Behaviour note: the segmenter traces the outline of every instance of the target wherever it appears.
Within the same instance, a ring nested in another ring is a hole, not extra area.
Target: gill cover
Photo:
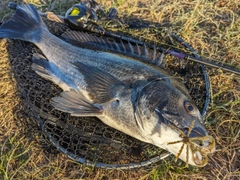
[[[135,100],[133,100],[134,104],[134,113],[137,124],[141,130],[145,130],[144,127],[144,121],[150,121],[150,119],[154,112],[157,106],[158,105],[163,107],[167,106],[168,102],[167,94],[169,89],[167,87],[167,83],[168,83],[166,79],[156,78],[147,81],[141,85],[136,89],[136,94],[134,94]],[[159,123],[163,122],[167,123],[164,117],[160,116],[158,122],[159,120]]]

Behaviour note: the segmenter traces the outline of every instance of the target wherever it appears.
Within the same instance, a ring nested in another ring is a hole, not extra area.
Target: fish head
[[[135,116],[139,126],[143,133],[145,133],[148,138],[149,142],[167,150],[189,164],[200,167],[206,165],[208,160],[206,155],[215,151],[215,142],[213,137],[208,135],[206,128],[204,127],[201,115],[198,109],[189,96],[186,95],[171,85],[167,80],[158,79],[147,83],[135,92]]]

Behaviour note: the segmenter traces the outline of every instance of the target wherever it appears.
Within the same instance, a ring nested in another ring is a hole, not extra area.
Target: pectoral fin
[[[102,103],[111,101],[111,100],[119,97],[125,90],[129,89],[125,84],[110,74],[95,67],[87,65],[84,64],[79,62],[74,62],[76,63],[73,63],[77,68],[84,76],[84,80],[86,81],[88,90],[90,96],[93,101],[100,104]]]
[[[102,110],[98,107],[95,106],[80,93],[73,90],[71,90],[69,91],[61,92],[60,97],[56,97],[52,98],[51,104],[57,109],[61,111],[69,113],[73,116],[98,116],[102,114]]]

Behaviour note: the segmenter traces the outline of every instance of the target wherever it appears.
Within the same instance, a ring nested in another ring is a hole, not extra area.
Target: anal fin
[[[33,60],[32,69],[33,70],[39,75],[45,79],[51,81],[53,81],[53,79],[49,73],[48,71],[49,69],[49,63],[47,59],[40,54],[39,53],[35,53],[34,55],[33,53],[32,62]]]
[[[50,63],[45,57],[38,53],[34,53],[32,59],[33,63],[32,66],[32,70],[34,70],[37,74],[43,78],[52,82],[56,84],[62,89],[65,91],[71,90],[70,89],[70,87],[61,79],[53,72],[50,66]],[[54,66],[53,63],[52,66]]]

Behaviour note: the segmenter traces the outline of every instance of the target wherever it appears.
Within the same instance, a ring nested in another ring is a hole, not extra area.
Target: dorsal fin
[[[133,54],[134,54],[134,49],[130,42],[128,40],[128,45],[130,53]]]
[[[140,44],[136,42],[130,41],[124,39],[106,36],[102,36],[88,32],[80,31],[69,30],[64,33],[63,33],[61,37],[66,41],[72,44],[80,47],[85,48],[96,50],[112,52],[112,53],[116,53],[138,59],[139,60],[156,66],[160,66],[154,61],[159,58],[161,56],[161,52],[157,50],[156,45],[155,48],[150,48],[144,43]]]
[[[153,52],[152,59],[155,61],[157,57],[157,55],[156,44],[154,44],[153,48]]]
[[[141,51],[138,44],[136,42],[136,46],[137,54],[141,54]]]
[[[120,40],[121,46],[123,48],[123,52],[126,53],[127,51],[126,52],[126,47],[124,45],[122,40]]]
[[[149,57],[148,48],[147,50],[146,43],[143,44],[143,48],[144,52],[143,50],[144,54],[142,54],[146,57]]]

